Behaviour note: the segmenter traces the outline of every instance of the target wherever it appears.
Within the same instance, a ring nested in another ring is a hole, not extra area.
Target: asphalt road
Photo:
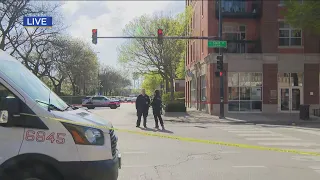
[[[279,180],[287,179],[294,180],[299,180],[303,179],[312,180],[320,180],[320,157],[258,150],[188,142],[146,136],[121,132],[117,132],[119,139],[119,147],[122,154],[122,169],[120,169],[119,180],[217,180],[268,180],[272,179]],[[189,124],[165,122],[167,131],[158,133],[228,142],[281,148],[320,152],[320,131],[307,129],[289,128],[278,126],[269,126],[238,124],[221,124],[213,123]],[[98,108],[90,111],[95,113],[111,121],[116,128],[127,129],[141,131],[155,131],[152,113],[149,114],[147,126],[151,129],[140,129],[135,127],[136,115],[134,106],[131,104],[122,104],[120,108],[114,110],[107,108]]]

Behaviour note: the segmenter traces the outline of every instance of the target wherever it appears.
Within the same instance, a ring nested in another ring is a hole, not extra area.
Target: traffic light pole
[[[225,73],[222,73],[222,75],[220,75],[220,114],[219,118],[222,119],[226,118],[224,116],[224,77]],[[221,13],[222,7],[222,0],[219,0],[219,18],[218,26],[219,34],[219,39],[221,42],[222,38],[222,11]],[[223,52],[221,46],[219,49],[219,55],[222,56],[221,58],[222,64],[221,62],[222,66],[221,71],[225,71],[223,69]]]
[[[216,40],[219,38],[216,36],[164,36],[161,38],[166,39],[203,39],[212,40]],[[156,36],[108,36],[104,37],[96,37],[98,38],[102,38],[119,39],[158,39],[158,37]]]

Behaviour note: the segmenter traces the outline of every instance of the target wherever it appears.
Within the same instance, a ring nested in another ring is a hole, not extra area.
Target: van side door
[[[11,127],[4,123],[0,123],[0,142],[1,146],[0,151],[0,165],[7,160],[19,154],[20,148],[23,141],[24,133],[24,128],[22,127]],[[0,79],[0,114],[2,114],[7,111],[9,107],[6,107],[5,104],[6,98],[10,97],[13,98],[19,98],[6,87],[3,82],[1,78]]]

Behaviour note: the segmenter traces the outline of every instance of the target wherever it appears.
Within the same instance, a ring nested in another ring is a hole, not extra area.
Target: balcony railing
[[[222,0],[222,16],[225,18],[260,18],[262,13],[262,0]],[[216,13],[216,16],[218,19],[219,15],[219,5],[217,0],[215,9]]]
[[[247,40],[227,40],[227,48],[224,48],[222,49],[224,53],[262,53],[261,44],[260,40],[251,41]],[[214,50],[217,54],[219,52],[218,48]]]

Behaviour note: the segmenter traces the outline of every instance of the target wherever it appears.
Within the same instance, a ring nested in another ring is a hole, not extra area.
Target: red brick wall
[[[265,53],[274,53],[278,52],[278,7],[279,1],[270,1],[264,0],[262,6],[263,6],[262,10],[262,14],[263,14],[260,20],[260,30],[262,51]]]
[[[305,64],[304,67],[304,92],[303,90],[304,98],[304,103],[307,104],[318,104],[319,102],[319,65],[317,64]],[[310,92],[313,92],[313,95],[310,95]]]
[[[277,82],[278,66],[277,64],[263,64],[263,104],[278,104],[277,99],[270,99],[271,95],[270,92],[271,90],[275,90],[278,92]]]

